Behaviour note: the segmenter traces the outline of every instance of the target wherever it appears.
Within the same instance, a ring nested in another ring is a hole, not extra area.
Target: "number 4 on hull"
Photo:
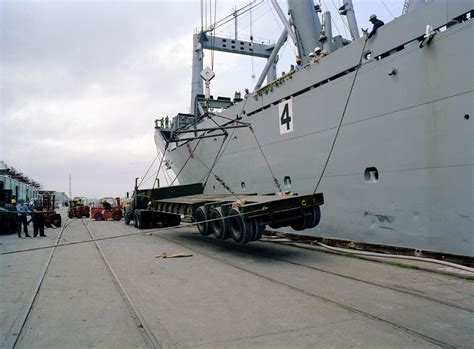
[[[278,108],[279,114],[279,126],[280,134],[284,134],[288,133],[293,132],[293,121],[294,119],[292,105],[292,98],[289,98],[291,99],[281,101],[279,104]]]

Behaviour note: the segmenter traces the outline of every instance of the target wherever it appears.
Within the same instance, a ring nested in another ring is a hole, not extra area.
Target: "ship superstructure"
[[[208,193],[264,194],[282,191],[304,193],[323,192],[326,200],[320,224],[312,233],[324,236],[474,255],[473,228],[474,128],[472,124],[474,93],[473,25],[474,0],[407,1],[403,15],[386,24],[369,40],[359,38],[351,1],[347,1],[342,10],[351,25],[352,40],[331,36],[330,13],[319,14],[311,0],[288,0],[289,18],[281,13],[284,29],[275,45],[251,46],[246,41],[226,42],[203,31],[194,35],[191,113],[180,113],[168,123],[156,122],[155,142],[166,163],[177,175],[180,184],[203,182]],[[267,58],[268,62],[254,91],[234,98],[213,98],[203,92],[202,49],[256,52]],[[286,39],[293,40],[305,65],[308,61],[310,50],[318,44],[330,52],[329,56],[297,72],[293,71],[280,78],[275,77],[276,54]]]

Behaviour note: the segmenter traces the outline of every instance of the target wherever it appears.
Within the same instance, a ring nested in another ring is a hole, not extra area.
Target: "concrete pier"
[[[257,348],[428,347],[472,347],[474,343],[474,282],[468,278],[445,275],[393,265],[266,242],[258,242],[243,246],[199,235],[194,227],[140,231],[121,222],[65,219],[66,228],[46,229],[47,238],[18,239],[16,235],[0,235],[0,277],[2,288],[0,296],[0,347],[35,348],[81,348],[96,347],[131,348],[153,347],[143,327],[148,327],[162,348]],[[145,324],[139,324],[124,295],[93,242],[71,243],[91,240],[87,228],[91,231],[118,279]],[[48,248],[5,254],[12,251],[53,246],[61,230],[61,235],[36,296],[33,294],[52,251]],[[178,258],[156,258],[163,254],[185,253],[193,256]]]

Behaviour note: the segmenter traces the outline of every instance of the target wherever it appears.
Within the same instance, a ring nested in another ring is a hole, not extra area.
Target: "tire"
[[[229,227],[230,234],[234,240],[236,242],[240,244],[246,244],[252,240],[253,232],[252,221],[248,219],[243,219],[243,218],[238,209],[233,208],[229,211],[228,215]]]
[[[126,213],[124,219],[126,225],[129,225],[131,220],[131,213]]]
[[[122,217],[122,213],[118,211],[117,212],[113,212],[112,215],[112,219],[116,221],[120,221]]]
[[[61,216],[59,214],[55,214],[52,219],[52,224],[56,227],[61,227],[62,221]]]
[[[94,219],[97,221],[103,221],[104,219],[103,215],[100,213],[98,213],[94,215]]]
[[[85,216],[87,218],[89,218],[90,217],[90,213],[86,213]]]
[[[263,219],[259,217],[260,218],[253,218],[252,221],[252,228],[253,232],[252,237],[252,241],[256,241],[260,240],[262,236],[265,229],[265,227],[263,223]]]
[[[73,212],[68,212],[68,218],[72,219],[74,216]]]
[[[307,207],[303,209],[303,217],[298,218],[298,220],[292,223],[291,226],[294,230],[299,231],[314,227],[313,224],[315,221],[316,225],[319,223],[318,217],[316,217],[316,211],[314,206],[312,207]],[[319,219],[320,217],[320,210],[319,212]]]
[[[312,207],[313,211],[313,219],[310,228],[314,228],[315,227],[320,223],[321,217],[321,211],[319,206],[314,206]]]
[[[197,227],[201,235],[206,236],[210,235],[212,233],[209,228],[209,223],[207,222],[208,218],[206,214],[205,210],[203,206],[196,208],[195,214],[195,218],[197,223]]]
[[[222,209],[219,207],[210,210],[209,215],[210,220],[209,225],[213,234],[214,234],[217,239],[224,240],[229,237],[228,230],[228,222],[227,218],[224,218],[222,214]]]

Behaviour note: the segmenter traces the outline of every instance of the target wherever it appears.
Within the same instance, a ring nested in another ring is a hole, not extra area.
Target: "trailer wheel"
[[[101,213],[97,213],[96,215],[95,213],[94,219],[97,221],[102,221],[104,219],[102,214]]]
[[[265,226],[263,223],[263,219],[259,217],[251,220],[252,222],[252,230],[253,232],[252,237],[252,241],[258,241],[262,237],[265,227]]]
[[[238,209],[233,208],[228,212],[229,227],[230,233],[233,238],[235,242],[245,244],[251,241],[253,234],[253,230],[252,221],[248,219],[243,219]]]
[[[204,206],[203,208],[202,206],[197,208],[195,214],[195,218],[197,223],[197,227],[201,235],[207,236],[211,234],[212,233],[209,228],[209,223],[207,222],[208,218],[205,212]]]
[[[223,240],[227,238],[228,238],[228,220],[222,216],[222,209],[219,207],[217,207],[210,210],[209,217],[211,221],[209,224],[211,228],[212,231],[217,239]]]
[[[303,217],[298,218],[297,220],[290,225],[293,229],[297,231],[301,231],[313,227],[313,223],[319,223],[317,220],[316,214],[316,210],[312,207],[307,207],[303,209]]]
[[[313,219],[310,228],[314,228],[315,227],[320,223],[321,217],[321,211],[319,206],[314,206],[312,207],[313,211]]]

